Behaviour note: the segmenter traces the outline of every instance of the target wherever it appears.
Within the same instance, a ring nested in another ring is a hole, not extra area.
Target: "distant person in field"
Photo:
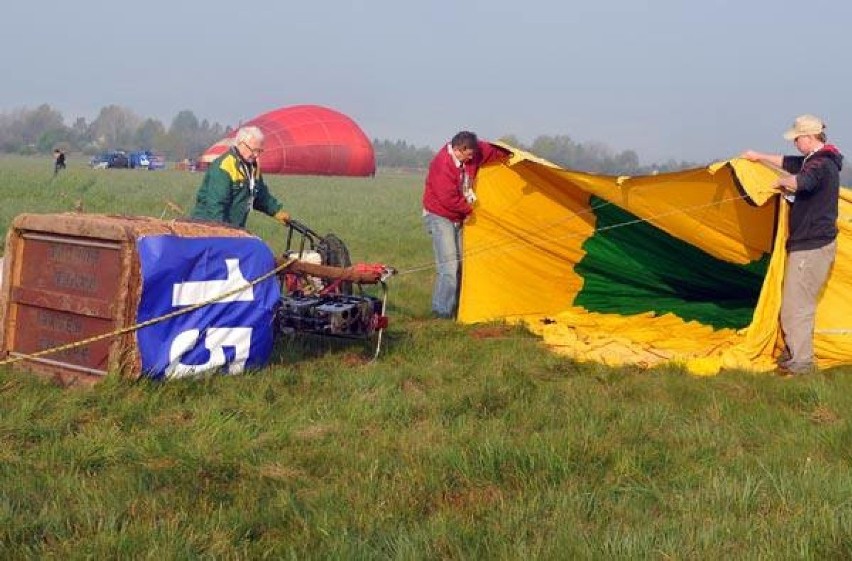
[[[484,164],[506,159],[508,153],[486,142],[480,141],[473,132],[463,131],[454,135],[450,142],[440,148],[430,164],[422,200],[424,225],[432,240],[437,275],[432,294],[431,309],[434,316],[442,318],[455,318],[457,312],[462,256],[462,228],[465,221],[471,214],[476,197],[473,187],[478,170]]]
[[[54,177],[58,174],[60,170],[66,169],[66,157],[65,152],[57,148],[53,150],[54,160]]]
[[[839,188],[839,178],[843,157],[834,145],[828,144],[823,121],[812,115],[801,115],[795,119],[793,127],[784,134],[784,138],[793,142],[801,156],[786,156],[762,153],[750,150],[743,153],[742,157],[752,161],[760,161],[789,172],[777,180],[774,187],[790,206],[789,231],[786,243],[787,254],[780,319],[786,348],[779,360],[779,374],[802,374],[815,370],[813,343],[815,315],[819,295],[825,284],[836,255]]]
[[[290,222],[290,215],[282,209],[283,205],[269,192],[260,171],[258,160],[264,149],[264,135],[260,129],[253,126],[240,128],[229,151],[210,163],[196,197],[196,204],[191,214],[192,218],[220,222],[243,228],[246,224],[249,212],[252,208],[265,213],[284,223]]]

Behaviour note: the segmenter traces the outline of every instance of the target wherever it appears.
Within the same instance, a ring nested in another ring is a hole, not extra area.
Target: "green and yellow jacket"
[[[245,227],[250,209],[253,208],[272,216],[282,208],[282,204],[270,193],[263,179],[258,165],[246,162],[239,157],[235,150],[231,149],[211,163],[205,175],[196,197],[196,204],[191,214],[191,218],[221,222],[240,227]],[[253,193],[251,188],[252,182],[253,177]]]

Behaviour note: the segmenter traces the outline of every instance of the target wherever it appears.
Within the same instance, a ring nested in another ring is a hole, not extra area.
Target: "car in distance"
[[[94,169],[121,168],[129,168],[129,160],[126,154],[122,151],[113,151],[104,153],[94,156],[90,162],[91,167]]]
[[[129,153],[129,167],[132,169],[148,169],[150,164],[148,153],[144,151],[137,151]]]
[[[130,153],[129,158],[129,167],[133,169],[145,169],[150,170],[165,169],[165,161],[164,157],[149,150],[144,151],[138,151]]]
[[[149,152],[149,164],[148,169],[150,170],[165,169],[166,167],[165,156],[158,154]]]

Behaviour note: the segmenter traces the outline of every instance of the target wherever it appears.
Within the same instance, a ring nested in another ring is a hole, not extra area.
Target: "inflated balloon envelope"
[[[264,151],[259,160],[262,172],[268,174],[328,175],[335,176],[371,176],[375,174],[376,166],[372,142],[353,119],[333,109],[316,105],[298,105],[280,108],[260,115],[242,124],[242,126],[257,126],[264,133],[265,139]],[[201,157],[200,161],[202,168],[230,148],[237,130],[207,149]]]
[[[612,365],[635,364],[647,367],[668,363],[682,364],[694,374],[713,374],[724,368],[770,371],[783,345],[778,321],[783,281],[788,208],[770,187],[780,173],[762,164],[736,159],[697,169],[640,177],[616,177],[570,171],[507,145],[514,155],[508,163],[482,168],[476,186],[478,202],[464,232],[464,263],[459,315],[460,322],[504,321],[525,323],[553,349],[579,360],[596,361]],[[852,239],[852,196],[841,188],[838,255],[817,309],[814,348],[820,368],[852,363]]]

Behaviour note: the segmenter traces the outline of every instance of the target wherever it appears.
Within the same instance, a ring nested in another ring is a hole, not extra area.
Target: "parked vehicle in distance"
[[[94,169],[106,169],[107,165],[107,159],[106,154],[100,154],[93,156],[90,160],[89,165]]]
[[[122,168],[129,168],[129,160],[126,154],[122,151],[113,151],[100,154],[95,156],[91,159],[90,164],[93,169]]]
[[[129,167],[132,169],[149,169],[149,154],[145,151],[139,151],[135,152],[131,152],[129,156]]]
[[[150,170],[165,169],[166,165],[165,157],[159,154],[148,152],[149,160],[149,164],[148,169]]]
[[[146,169],[148,170],[165,169],[165,160],[163,156],[156,154],[149,150],[139,151],[130,153],[129,158],[129,167],[133,169]]]

